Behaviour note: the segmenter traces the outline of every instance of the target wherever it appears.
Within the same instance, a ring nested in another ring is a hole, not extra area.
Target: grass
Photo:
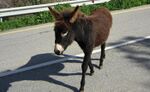
[[[0,22],[0,32],[3,31],[7,31],[8,29],[12,29],[22,27],[34,25],[45,23],[52,22],[54,21],[54,19],[47,10],[46,12],[42,12],[34,14],[26,15],[22,16],[10,17],[4,18],[4,21],[2,22]],[[88,15],[89,15],[91,11],[97,8],[104,7],[106,7],[111,10],[116,10],[125,9],[137,6],[145,5],[146,4],[150,4],[150,0],[112,0],[109,2],[99,4],[91,5],[84,5],[79,9],[83,12]],[[61,11],[66,8],[70,8],[71,6],[69,4],[65,4],[63,5],[56,5],[54,8],[59,11]]]

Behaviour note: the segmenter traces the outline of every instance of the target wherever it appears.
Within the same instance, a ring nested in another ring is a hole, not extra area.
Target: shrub
[[[32,25],[40,24],[42,23],[53,22],[54,18],[50,14],[49,12],[39,12],[41,13],[31,14],[32,15],[19,16],[11,18],[8,18],[4,19],[4,21],[0,23],[0,31],[2,31],[15,28],[27,26]],[[111,0],[110,2],[102,3],[103,4],[88,5],[84,5],[79,9],[84,13],[89,15],[91,12],[93,10],[100,7],[106,7],[111,10],[125,9],[130,8],[136,6],[138,6],[146,4],[150,4],[150,0]],[[59,11],[61,11],[66,8],[70,8],[71,6],[69,4],[65,4],[63,5],[56,5],[54,8]]]

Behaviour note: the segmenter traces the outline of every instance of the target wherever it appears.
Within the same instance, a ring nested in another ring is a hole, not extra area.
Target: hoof
[[[84,92],[84,89],[82,88],[81,87],[79,92]]]
[[[90,74],[91,77],[94,73],[94,71],[91,71]]]
[[[84,90],[80,90],[79,92],[84,92]]]
[[[101,69],[104,67],[102,66],[97,67],[100,69]]]
[[[90,77],[91,76],[95,73],[90,73]]]

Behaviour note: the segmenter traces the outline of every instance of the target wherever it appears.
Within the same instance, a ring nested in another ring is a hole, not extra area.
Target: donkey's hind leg
[[[90,69],[90,75],[92,76],[94,74],[94,70],[93,65],[91,62],[91,59],[88,64]]]
[[[105,56],[105,46],[106,46],[104,42],[101,46],[101,54],[100,58],[99,69],[101,69],[103,65],[103,63]]]

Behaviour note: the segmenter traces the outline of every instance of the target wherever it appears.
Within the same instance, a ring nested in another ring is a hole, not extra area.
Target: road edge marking
[[[54,25],[54,23],[44,23],[46,24],[42,24],[30,26],[22,27],[23,28],[12,29],[13,30],[15,31],[9,31],[9,30],[5,32],[0,32],[0,36],[11,34],[19,33],[24,32],[30,31],[34,31],[38,29],[41,29],[47,27],[53,27]],[[11,29],[10,29],[10,30],[11,30]]]
[[[4,72],[0,73],[0,77],[5,77],[6,76],[15,74],[23,72],[30,70],[31,70],[43,67],[57,63],[63,62],[69,60],[74,60],[80,58],[78,57],[82,57],[85,55],[82,53],[80,54],[76,54],[78,55],[67,57],[63,57],[65,58],[55,60],[49,61],[48,62],[35,65],[23,68],[21,68],[19,69],[6,72]],[[150,39],[150,35],[148,36],[147,36],[133,40],[128,41],[126,42],[111,46],[106,47],[105,51],[106,50],[108,50],[116,48],[127,45],[135,43],[148,39]],[[101,51],[101,49],[95,49],[97,50],[93,50],[92,54],[93,54],[97,53]]]
[[[111,11],[112,15],[116,15],[124,13],[133,12],[139,11],[143,10],[150,9],[150,5],[148,4],[149,5],[145,5],[134,7],[127,9],[123,9],[119,10]]]

